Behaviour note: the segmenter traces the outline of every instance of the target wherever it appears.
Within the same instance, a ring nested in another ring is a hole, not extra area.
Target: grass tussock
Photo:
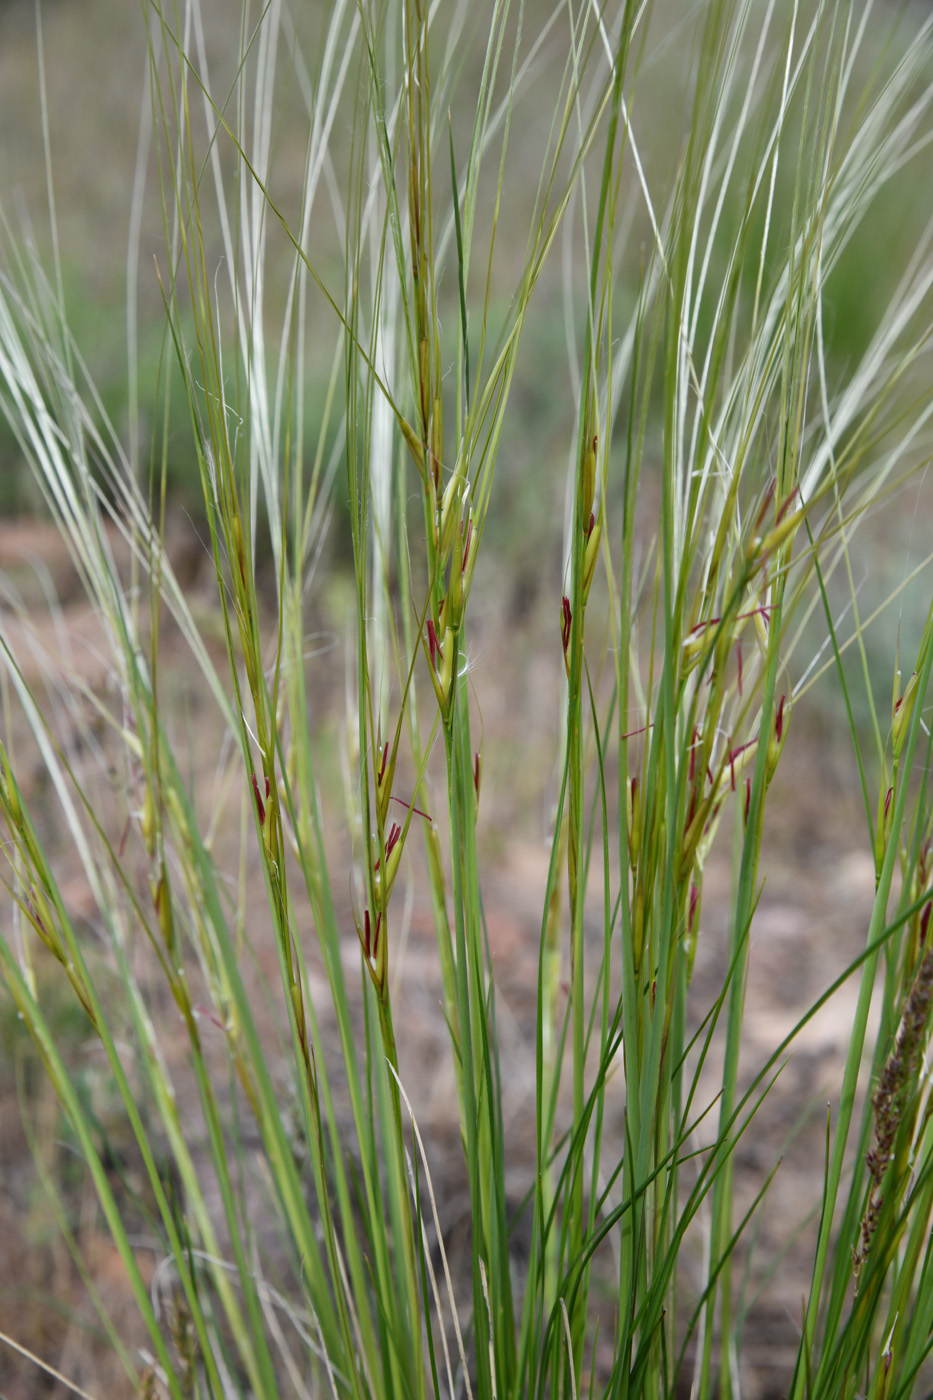
[[[933,611],[877,674],[860,597],[859,526],[929,458],[932,227],[900,220],[900,265],[876,270],[885,299],[868,326],[847,277],[870,256],[866,232],[928,175],[933,69],[931,25],[832,2],[578,5],[343,3],[296,15],[278,1],[242,11],[234,66],[214,57],[201,5],[144,5],[152,118],[139,147],[165,226],[156,276],[165,318],[160,413],[149,447],[110,428],[72,332],[60,269],[7,230],[0,293],[0,406],[88,604],[84,646],[51,608],[51,640],[11,581],[0,600],[4,737],[0,755],[6,901],[0,971],[10,1013],[30,1031],[35,1081],[51,1090],[100,1233],[111,1241],[139,1320],[135,1334],[98,1293],[100,1323],[134,1394],[149,1396],[729,1397],[743,1392],[748,1244],[778,1161],[743,1195],[736,1162],[798,1037],[842,984],[855,985],[852,1027],[818,1171],[795,1364],[784,1380],[791,1399],[918,1395],[933,1338],[928,1040],[931,987],[929,725]],[[827,677],[862,802],[875,893],[861,951],[754,1067],[742,1052],[774,778],[807,704],[826,705]],[[556,772],[528,1005],[533,1113],[520,1166],[514,1156],[512,1011],[499,997],[486,891],[496,752],[473,682],[481,604],[508,571],[508,541],[538,541],[543,498],[558,503],[559,526],[533,550],[549,629],[509,643],[530,668],[547,650],[557,723],[544,756],[519,722],[513,773]],[[450,1229],[410,989],[417,930],[428,931],[446,1046],[429,1068],[444,1089],[466,1227]],[[522,456],[535,430],[518,390],[526,348],[560,307],[566,354],[541,396],[564,407],[565,438]],[[168,541],[180,394],[203,495],[205,563],[194,586]],[[694,980],[709,869],[731,862],[726,947],[712,997]],[[316,635],[342,587],[351,600],[345,662]],[[84,1260],[62,1178],[47,1172],[60,1228]],[[63,1032],[63,1005],[78,1013],[97,1079]],[[340,728],[321,720],[321,693],[343,696]],[[129,425],[145,422],[131,375]]]

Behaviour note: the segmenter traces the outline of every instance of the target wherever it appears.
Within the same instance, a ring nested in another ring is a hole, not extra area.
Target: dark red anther
[[[920,933],[920,942],[921,948],[925,943],[931,916],[933,913],[933,901],[928,901],[921,913],[919,933]]]
[[[28,895],[25,899],[25,906],[28,914],[41,936],[46,939],[48,938],[48,931],[35,903]]]
[[[687,923],[688,933],[693,931],[699,897],[699,887],[696,883],[692,883],[690,890],[688,919]]]
[[[759,532],[769,505],[774,495],[776,487],[776,481],[772,479],[765,492],[762,503],[755,521],[754,528],[755,533]]]
[[[197,1004],[192,1008],[196,1013],[208,1020],[215,1026],[225,1032],[226,1027],[219,1017],[209,1008],[202,1004]]]
[[[779,744],[781,742],[783,734],[784,710],[786,695],[782,693],[779,703],[775,719],[775,736]]]
[[[798,494],[798,487],[794,487],[781,506],[778,511],[776,519],[776,525],[779,525]]]
[[[690,757],[688,771],[688,780],[692,783],[694,779],[696,760],[696,751],[700,741],[700,738],[698,726],[694,725],[693,729],[690,750]]]
[[[256,774],[252,771],[251,778],[256,803],[259,822],[261,827],[264,826],[265,816],[265,804],[260,789]],[[266,775],[264,784],[265,788],[265,797],[267,801],[270,794],[270,779]]]
[[[766,605],[762,604],[753,609],[736,614],[736,620],[747,620],[757,615],[761,616],[766,626],[769,622],[769,614],[775,605],[771,604]],[[700,632],[711,626],[717,625],[723,621],[722,616],[715,616],[695,624],[690,630],[688,637]]]
[[[569,646],[572,618],[570,603],[568,598],[565,594],[562,598],[562,612],[561,633],[564,652],[567,653]]]
[[[471,514],[468,520],[463,548],[461,567],[461,572],[465,571],[469,555],[473,530],[473,520]]]
[[[751,798],[751,791],[752,789],[751,778],[746,777],[745,782],[744,822],[747,824],[749,818]]]
[[[431,663],[433,668],[437,670],[437,659],[442,657],[442,650],[437,635],[433,620],[428,619],[427,625]]]
[[[389,835],[386,842],[385,853],[387,859],[400,838],[402,831],[402,827],[397,823],[392,822]],[[378,871],[381,861],[377,860],[373,869]]]
[[[737,747],[729,752],[728,757],[731,773],[731,789],[735,792],[735,774],[734,765],[737,758],[751,746],[752,740]]]

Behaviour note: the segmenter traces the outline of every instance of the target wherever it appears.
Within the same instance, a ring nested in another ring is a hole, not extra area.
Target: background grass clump
[[[0,402],[15,505],[38,502],[61,542],[56,560],[8,540],[2,591],[3,1026],[19,1076],[4,1087],[47,1203],[32,1240],[60,1240],[59,1266],[34,1275],[42,1327],[3,1312],[11,1378],[46,1376],[93,1393],[174,1396],[904,1396],[925,1393],[933,1334],[928,1043],[933,976],[928,704],[933,628],[919,520],[929,448],[930,227],[909,194],[929,177],[933,36],[921,17],[832,2],[577,5],[342,3],[291,11],[276,1],[231,20],[205,5],[143,6],[134,28],[146,90],[129,187],[109,190],[125,257],[118,329],[112,255],[82,274],[81,219],[62,200],[56,132],[73,73],[71,19],[36,11],[38,145],[23,171],[48,173],[49,234],[5,220],[0,303]],[[831,1109],[809,1114],[819,1066]],[[839,944],[805,932],[814,908]],[[100,168],[105,137],[78,143]],[[833,1009],[846,1035],[820,1041]]]

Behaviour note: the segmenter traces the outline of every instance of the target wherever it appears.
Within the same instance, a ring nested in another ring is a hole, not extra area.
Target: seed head
[[[783,747],[786,735],[787,722],[790,716],[790,707],[785,711],[786,696],[782,693],[780,700],[772,718],[771,729],[768,740],[766,759],[766,780],[769,784],[776,769]]]
[[[446,718],[449,712],[452,694],[453,660],[456,647],[455,640],[449,628],[444,628],[443,636],[439,638],[433,621],[429,619],[427,623],[429,662],[430,674],[442,715]]]
[[[265,823],[266,813],[265,802],[261,794],[259,783],[255,771],[251,773],[251,779],[260,827],[264,827]],[[266,802],[270,794],[270,780],[267,774],[264,779],[265,797]]]
[[[892,721],[892,749],[895,760],[899,757],[909,726],[915,702],[919,680],[916,670],[912,675],[904,692],[893,706]]]
[[[373,880],[376,897],[382,909],[386,908],[398,870],[404,844],[402,827],[399,823],[393,822],[385,842],[384,857],[377,859],[373,868]]]
[[[879,813],[876,827],[875,848],[876,872],[880,874],[884,860],[893,825],[893,806],[894,788],[890,785],[884,793],[883,799],[879,800]]]
[[[928,901],[923,909],[920,917],[919,932],[919,941],[921,948],[925,945],[931,914],[933,911],[933,901]]]
[[[591,444],[587,448],[584,459],[582,513],[586,529],[586,522],[591,522],[595,491],[597,460],[597,452],[598,438],[594,433]]]
[[[455,529],[460,517],[460,504],[465,493],[467,482],[458,470],[451,478],[443,492],[439,514],[438,547],[441,558],[446,560],[452,547]]]
[[[380,825],[384,825],[393,784],[396,764],[397,750],[393,747],[390,753],[390,743],[386,741],[382,750],[379,773],[376,778],[376,802]]]
[[[630,861],[633,874],[636,869],[641,846],[642,834],[642,816],[640,804],[638,798],[638,776],[633,776],[626,783],[626,823]]]
[[[381,998],[384,994],[387,976],[387,952],[381,913],[377,913],[373,919],[368,908],[364,911],[362,928],[357,922],[356,927],[366,965],[377,993]]]
[[[602,530],[602,511],[596,520],[591,513],[589,530],[586,539],[584,558],[583,581],[583,601],[585,605],[588,598],[597,563]]]
[[[869,1197],[860,1231],[860,1243],[852,1258],[857,1287],[862,1267],[868,1254],[883,1204],[882,1188],[892,1160],[897,1154],[896,1142],[901,1123],[911,1126],[907,1116],[908,1102],[917,1089],[918,1070],[925,1042],[933,997],[933,949],[926,949],[904,1002],[900,1022],[894,1044],[881,1072],[872,1101],[875,1123],[873,1144],[865,1156],[869,1179]]]

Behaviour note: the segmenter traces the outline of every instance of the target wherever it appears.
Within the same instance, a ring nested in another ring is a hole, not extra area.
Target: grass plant
[[[8,588],[0,606],[5,739],[0,756],[7,904],[0,945],[4,992],[32,1038],[119,1256],[146,1335],[140,1346],[112,1332],[134,1395],[190,1397],[730,1397],[743,1393],[743,1245],[773,1172],[747,1208],[736,1197],[736,1155],[802,1029],[848,978],[859,984],[849,1049],[829,1120],[796,1367],[787,1382],[792,1399],[919,1395],[933,1338],[933,1164],[927,1065],[933,973],[928,706],[933,610],[914,655],[890,654],[890,711],[868,666],[857,584],[857,525],[929,458],[930,226],[923,226],[865,343],[829,350],[827,287],[844,283],[847,248],[906,178],[922,184],[933,126],[932,25],[832,0],[705,0],[695,5],[358,0],[293,12],[278,0],[242,10],[236,69],[216,75],[201,5],[147,2],[152,162],[164,223],[165,384],[182,385],[204,498],[215,603],[208,616],[177,580],[164,541],[173,436],[157,430],[148,470],[108,426],[71,334],[61,279],[9,233],[0,292],[0,406],[69,551],[97,625],[98,680],[40,655],[34,620]],[[508,1054],[484,902],[484,731],[471,680],[471,626],[490,539],[524,527],[498,518],[503,449],[524,431],[512,391],[539,297],[563,281],[568,348],[564,383],[541,386],[572,409],[561,457],[528,462],[528,497],[550,490],[566,464],[561,562],[544,583],[561,683],[551,759],[559,774],[538,929],[533,1162],[517,1198],[509,1185]],[[863,950],[760,1065],[742,1059],[745,995],[766,847],[765,811],[792,720],[821,668],[833,670],[860,783],[876,892]],[[400,1002],[413,889],[432,917],[470,1224],[465,1258],[450,1255]],[[63,987],[81,1008],[144,1185],[146,1247],[57,1021]],[[334,505],[348,510],[354,605],[345,675],[311,643]],[[693,979],[709,864],[722,849],[732,862],[728,947],[713,1001],[699,1005]],[[179,665],[224,735],[215,760],[190,751],[173,702]],[[322,679],[346,699],[344,811],[311,693]],[[872,730],[857,726],[847,653],[861,657]],[[800,644],[817,616],[828,644],[814,665]],[[64,874],[78,868],[90,909],[77,916]],[[703,1073],[716,1055],[723,1065],[712,1095]]]

